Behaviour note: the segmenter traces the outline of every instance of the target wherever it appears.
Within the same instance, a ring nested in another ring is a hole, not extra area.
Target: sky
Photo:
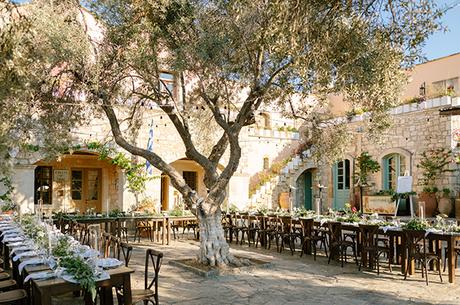
[[[460,0],[438,0],[437,2],[440,6],[444,5],[455,6],[446,12],[442,19],[443,25],[447,27],[447,32],[438,32],[432,35],[427,41],[423,50],[427,59],[430,60],[460,52]]]
[[[443,25],[447,27],[447,32],[438,32],[432,35],[427,41],[423,49],[424,55],[428,61],[430,60],[460,52],[460,0],[433,0],[441,7],[446,6],[452,6],[453,8],[447,11],[442,20]],[[21,3],[26,2],[29,0],[16,0],[13,2]]]

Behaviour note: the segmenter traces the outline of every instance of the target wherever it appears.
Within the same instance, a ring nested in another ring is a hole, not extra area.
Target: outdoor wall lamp
[[[426,86],[425,82],[423,82],[420,87],[419,90],[419,95],[424,98],[425,98],[426,92]]]

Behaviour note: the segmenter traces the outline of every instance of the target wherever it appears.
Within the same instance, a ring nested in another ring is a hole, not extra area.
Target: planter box
[[[391,196],[363,196],[363,212],[366,213],[390,214],[394,215],[396,211],[396,204],[395,202],[391,200]]]

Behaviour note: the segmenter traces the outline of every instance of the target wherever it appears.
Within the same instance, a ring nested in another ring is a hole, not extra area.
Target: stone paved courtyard
[[[192,256],[198,249],[198,243],[190,240],[172,241],[172,246],[151,245],[156,249],[164,252],[165,257],[160,274],[159,291],[161,304],[261,304],[265,305],[286,304],[460,304],[460,276],[457,276],[457,284],[447,284],[447,272],[443,276],[444,283],[440,283],[436,273],[429,274],[430,283],[427,287],[419,272],[405,281],[398,268],[394,268],[392,274],[382,265],[380,277],[374,272],[359,272],[355,264],[350,263],[342,269],[337,261],[328,266],[326,257],[318,257],[316,263],[311,256],[300,257],[298,252],[292,257],[289,250],[279,254],[274,250],[256,249],[232,244],[231,248],[234,254],[261,259],[272,262],[272,267],[265,269],[261,268],[252,271],[206,279],[168,263],[172,259],[186,258]],[[137,270],[132,277],[132,287],[142,288],[146,244],[136,245],[130,266]]]

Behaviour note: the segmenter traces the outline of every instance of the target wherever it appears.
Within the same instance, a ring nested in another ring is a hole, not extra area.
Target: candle
[[[419,201],[419,217],[420,219],[424,219],[425,217],[425,202],[421,201],[420,203]]]
[[[316,198],[315,203],[315,211],[318,217],[321,214],[320,209],[320,199],[318,198]]]
[[[48,235],[48,242],[49,252],[49,256],[51,256],[52,252],[51,236],[51,232],[49,232]]]

